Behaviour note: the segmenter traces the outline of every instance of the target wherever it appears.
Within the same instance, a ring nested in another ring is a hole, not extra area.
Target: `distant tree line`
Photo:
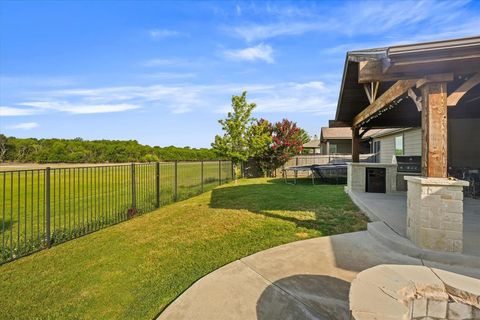
[[[146,162],[180,160],[201,160],[224,159],[211,149],[203,148],[177,147],[173,146],[165,147],[143,145],[134,140],[125,141],[111,140],[101,140],[87,141],[80,138],[72,139],[44,139],[7,137],[0,133],[0,161],[18,162],[53,163],[95,163]]]

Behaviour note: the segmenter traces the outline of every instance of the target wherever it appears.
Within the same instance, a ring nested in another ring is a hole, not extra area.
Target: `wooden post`
[[[439,177],[443,178],[447,177],[447,146],[448,142],[447,129],[447,86],[446,82],[429,82],[421,86],[423,104],[422,109],[422,175],[426,177]]]
[[[359,132],[360,128],[356,127],[353,127],[352,130],[352,162],[357,163],[359,162],[360,158],[359,154],[360,144],[360,136]]]

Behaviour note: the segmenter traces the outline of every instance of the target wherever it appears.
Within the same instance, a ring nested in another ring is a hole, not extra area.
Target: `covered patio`
[[[368,214],[371,220],[377,220],[382,221],[395,232],[403,237],[407,237],[407,194],[402,192],[387,194],[373,193],[351,192],[350,195],[354,202]],[[463,226],[463,253],[469,255],[480,257],[480,201],[466,197],[464,201]]]
[[[330,121],[330,127],[352,127],[352,162],[348,168],[347,192],[364,202],[365,206],[400,235],[407,238],[418,248],[440,252],[478,254],[480,250],[473,245],[479,242],[480,208],[479,193],[474,191],[471,199],[464,199],[464,188],[478,189],[480,182],[480,37],[465,38],[354,51],[347,53],[338,105],[335,120]],[[400,168],[396,163],[379,163],[366,165],[359,163],[359,144],[363,136],[371,130],[384,128],[421,128],[421,146],[417,154],[403,155],[404,146],[394,147],[394,154],[402,156],[419,156],[418,173],[406,176],[399,176]],[[396,193],[396,179],[406,179],[408,193]],[[377,195],[365,192],[382,192]]]

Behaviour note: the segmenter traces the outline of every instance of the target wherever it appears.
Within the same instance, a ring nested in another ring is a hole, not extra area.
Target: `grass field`
[[[289,186],[277,180],[251,179],[229,183],[187,200],[172,204],[133,219],[0,266],[0,318],[74,319],[151,319],[200,277],[232,261],[259,251],[282,244],[303,239],[366,229],[367,220],[358,210],[343,191],[343,186],[302,184]]]
[[[127,219],[127,212],[133,205],[132,166],[126,165],[93,166],[68,168],[64,167],[51,168],[50,173],[50,227],[51,243],[55,244]],[[26,169],[15,171],[0,171],[0,262],[5,261],[46,246],[45,242],[47,225],[46,204],[46,171],[42,169]],[[219,161],[203,163],[203,177],[200,162],[179,162],[177,168],[177,187],[175,193],[175,163],[160,163],[160,205],[165,205],[174,201],[188,198],[219,185],[219,175],[223,183],[231,179],[231,162],[222,162],[219,173]],[[135,206],[138,215],[156,209],[156,164],[135,164]]]

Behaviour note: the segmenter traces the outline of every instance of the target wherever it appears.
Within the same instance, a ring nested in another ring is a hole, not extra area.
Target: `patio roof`
[[[420,127],[420,114],[418,110],[419,101],[413,100],[421,95],[415,87],[418,80],[424,79],[429,75],[434,75],[448,81],[447,90],[449,96],[474,77],[475,73],[480,72],[480,37],[466,38],[404,45],[355,51],[351,51],[347,53],[335,120],[335,126],[360,126],[365,128]],[[471,80],[474,86],[461,95],[456,108],[449,109],[449,118],[480,118],[480,108],[474,108],[469,106],[480,99],[480,86]],[[355,119],[376,100],[379,105],[373,112]],[[381,112],[382,117],[373,118]],[[389,90],[390,96],[383,94]],[[382,95],[386,100],[379,101]]]

